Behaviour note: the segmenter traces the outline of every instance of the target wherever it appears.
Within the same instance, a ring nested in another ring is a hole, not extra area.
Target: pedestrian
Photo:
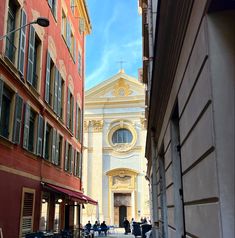
[[[135,222],[134,218],[132,218],[130,224],[131,233],[133,233],[133,223]]]
[[[125,231],[125,233],[123,234],[127,235],[129,231],[130,227],[130,224],[126,217],[125,216],[123,224]]]

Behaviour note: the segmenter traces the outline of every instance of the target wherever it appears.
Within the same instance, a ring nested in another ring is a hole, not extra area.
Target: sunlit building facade
[[[83,169],[84,189],[85,193],[96,199],[98,203],[97,207],[86,205],[82,215],[83,225],[89,220],[93,223],[97,220],[101,221],[106,221],[107,224],[122,227],[124,218],[127,217],[130,221],[133,217],[136,221],[140,221],[141,217],[149,218],[149,208],[148,181],[145,180],[146,168],[146,161],[144,154],[146,132],[144,114],[144,102],[145,98],[144,94],[145,86],[135,78],[131,77],[122,70],[119,73],[101,83],[86,91],[85,98],[84,131],[84,146]]]
[[[75,230],[80,222],[80,204],[89,202],[96,203],[91,199],[82,194],[82,118],[83,110],[84,66],[85,36],[90,33],[91,27],[85,0],[42,0],[38,1],[30,0],[2,0],[0,6],[0,36],[4,35],[11,31],[35,20],[39,17],[49,18],[50,26],[45,28],[36,24],[31,24],[27,27],[8,35],[0,41],[0,227],[4,238],[23,237],[28,233],[35,231],[59,231],[63,229]]]

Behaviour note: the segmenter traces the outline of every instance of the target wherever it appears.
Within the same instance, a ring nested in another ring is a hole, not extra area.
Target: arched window
[[[131,143],[133,139],[133,136],[131,132],[127,129],[119,129],[115,131],[112,136],[112,142],[113,144],[124,143]]]

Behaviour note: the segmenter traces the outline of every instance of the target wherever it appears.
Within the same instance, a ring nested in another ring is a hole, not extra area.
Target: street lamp
[[[7,33],[7,34],[0,37],[0,40],[4,39],[4,38],[13,33],[29,25],[34,24],[38,24],[40,26],[44,27],[48,27],[49,25],[49,20],[46,18],[42,17],[38,17],[36,20],[26,24],[22,26]]]

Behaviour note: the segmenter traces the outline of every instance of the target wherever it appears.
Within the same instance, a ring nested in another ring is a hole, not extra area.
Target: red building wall
[[[6,44],[5,40],[0,40],[0,79],[9,86],[13,85],[18,94],[23,98],[24,103],[29,102],[49,123],[54,129],[59,130],[63,138],[62,149],[60,158],[61,162],[60,166],[56,166],[42,158],[23,149],[24,117],[25,113],[23,108],[21,131],[21,141],[19,145],[15,144],[10,140],[0,137],[0,226],[3,230],[4,238],[19,237],[22,191],[23,187],[35,189],[35,202],[34,225],[34,230],[38,230],[39,226],[42,187],[41,182],[48,182],[63,187],[78,191],[82,190],[81,179],[64,170],[65,145],[65,141],[68,141],[76,151],[82,152],[82,140],[75,139],[75,132],[73,133],[66,127],[67,109],[67,87],[73,85],[73,90],[74,102],[79,102],[81,110],[83,110],[84,64],[84,44],[85,36],[90,30],[89,19],[86,8],[83,1],[75,1],[76,4],[75,13],[72,13],[69,0],[57,1],[57,16],[55,20],[47,0],[43,0],[39,1],[31,0],[24,1],[20,0],[15,0],[19,7],[25,10],[27,17],[27,22],[35,21],[35,16],[42,16],[48,18],[50,22],[50,26],[39,30],[44,32],[42,43],[42,56],[40,90],[37,94],[28,84],[26,79],[27,73],[27,64],[29,56],[28,50],[29,34],[29,27],[26,28],[25,62],[24,67],[24,74],[21,78],[17,69],[17,64],[9,63],[5,56]],[[62,69],[67,74],[64,77],[64,121],[60,123],[57,116],[45,101],[45,92],[47,53],[48,48],[57,56],[54,62],[61,73]],[[62,12],[62,2],[66,9],[66,14],[74,30],[73,33],[76,40],[76,52],[75,63],[61,34]],[[0,6],[0,35],[6,34],[9,0],[2,0]],[[82,59],[82,73],[78,74],[78,44],[81,51]],[[85,18],[86,30],[80,34],[79,30],[79,18]],[[76,109],[74,104],[74,128],[76,128]],[[65,64],[61,68],[61,62]],[[38,25],[34,28],[40,28]]]

